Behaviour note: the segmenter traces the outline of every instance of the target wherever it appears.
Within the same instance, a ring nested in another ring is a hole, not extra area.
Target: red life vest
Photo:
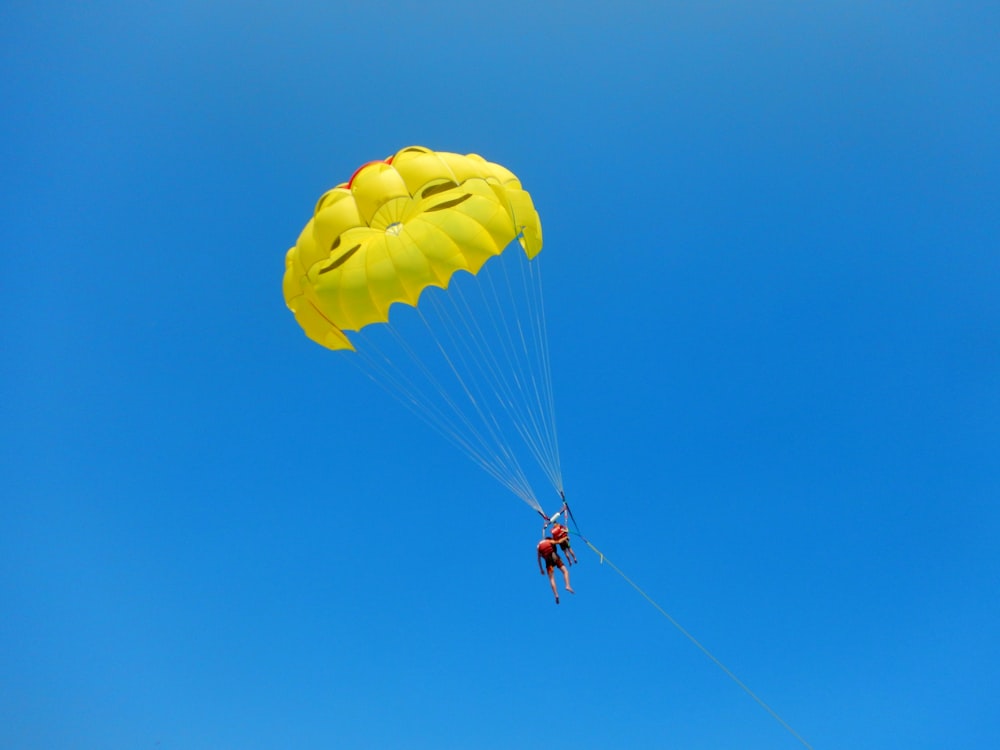
[[[537,547],[538,555],[546,559],[556,552],[556,543],[552,540],[548,539],[544,539],[538,543]]]

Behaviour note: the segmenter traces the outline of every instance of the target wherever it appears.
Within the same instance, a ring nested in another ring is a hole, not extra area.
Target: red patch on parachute
[[[368,167],[377,164],[391,164],[393,157],[391,156],[383,160],[377,160],[368,162],[360,166],[352,175],[346,185],[347,189],[351,188],[354,180],[359,174],[361,172]]]

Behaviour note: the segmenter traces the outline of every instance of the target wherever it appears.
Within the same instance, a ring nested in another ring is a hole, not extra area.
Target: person
[[[571,565],[578,562],[574,552],[570,546],[568,529],[563,525],[558,522],[554,522],[551,533],[552,538],[558,545],[565,555],[567,564]]]
[[[558,546],[551,536],[547,536],[537,544],[537,557],[540,573],[544,575],[546,571],[543,568],[542,561],[545,560],[549,580],[556,604],[560,604],[554,574],[554,569],[558,568],[562,571],[565,582],[565,590],[571,593],[575,593],[571,587],[569,573],[558,552]]]

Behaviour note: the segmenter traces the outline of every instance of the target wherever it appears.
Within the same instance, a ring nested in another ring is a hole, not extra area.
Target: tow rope
[[[809,750],[813,750],[812,746],[773,709],[768,705],[672,616],[619,568],[598,548],[580,533],[579,527],[563,495],[563,508],[551,518],[553,520],[564,511],[574,528],[572,532],[598,556],[602,565],[607,565],[637,592],[735,683],[805,747]],[[546,519],[547,526],[551,519]]]

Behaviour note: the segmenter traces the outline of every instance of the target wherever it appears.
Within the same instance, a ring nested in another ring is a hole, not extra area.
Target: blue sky
[[[795,748],[800,744],[592,553],[580,547],[574,597],[556,608],[533,560],[539,527],[533,512],[350,368],[303,336],[280,296],[284,259],[319,195],[365,163],[412,144],[484,156],[514,169],[534,198],[545,230],[545,289],[563,474],[582,531],[816,749],[996,746],[1000,613],[1000,303],[1000,105],[999,12],[988,3],[464,3],[306,4],[8,2],[0,12],[0,170],[3,193],[0,364],[0,746],[12,748],[508,748],[546,740],[576,748]]]

